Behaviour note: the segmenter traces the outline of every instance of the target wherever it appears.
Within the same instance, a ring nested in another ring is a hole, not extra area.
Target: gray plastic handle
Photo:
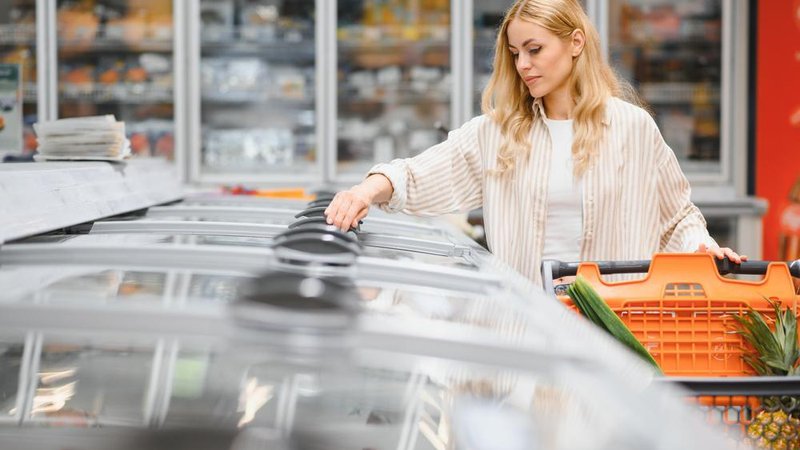
[[[294,216],[295,218],[308,217],[324,217],[324,212],[327,206],[317,206],[311,207],[311,206],[306,209],[298,213]]]

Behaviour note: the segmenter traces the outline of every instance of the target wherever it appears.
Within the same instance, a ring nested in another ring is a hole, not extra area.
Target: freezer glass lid
[[[7,286],[2,304],[20,303],[43,308],[54,305],[75,306],[97,310],[133,309],[195,311],[199,308],[206,308],[214,314],[227,314],[228,308],[241,299],[266,299],[267,309],[255,304],[255,311],[269,311],[276,301],[284,304],[304,295],[315,278],[275,272],[264,278],[254,275],[207,271],[169,270],[124,267],[92,266],[7,265],[0,267],[0,284]],[[364,321],[382,317],[408,323],[409,329],[447,327],[451,332],[469,334],[470,329],[482,329],[512,342],[524,340],[529,321],[519,305],[512,301],[510,293],[495,286],[484,286],[482,292],[416,286],[405,283],[356,280],[347,284],[347,290],[340,294],[341,300],[357,308],[356,314]],[[281,316],[283,322],[267,325],[290,326],[293,318],[306,325],[303,314]]]
[[[0,444],[32,427],[47,436],[63,433],[59,446],[94,449],[103,447],[86,440],[86,446],[73,447],[71,439],[98,434],[98,429],[118,436],[113,448],[325,449],[381,448],[430,449],[461,448],[494,449],[554,449],[725,448],[674,398],[647,389],[634,391],[605,372],[566,365],[555,357],[544,370],[516,370],[496,364],[463,363],[454,348],[454,357],[441,358],[377,351],[358,351],[303,357],[265,350],[254,343],[234,342],[209,346],[190,339],[157,336],[130,338],[120,335],[43,335],[15,343],[16,351],[1,355],[0,377],[30,388],[9,411],[16,420],[0,422]],[[226,437],[221,446],[178,447],[179,437],[216,429]],[[53,448],[38,445],[37,433],[29,433],[26,448]],[[168,430],[172,440],[161,441],[157,430]],[[19,365],[20,348],[29,356]],[[145,435],[150,445],[141,447]]]
[[[274,242],[272,237],[209,235],[115,233],[109,234],[46,235],[29,238],[21,242],[27,244],[42,243],[46,244],[81,245],[120,245],[119,251],[124,251],[125,246],[152,244],[156,245],[165,244],[188,246],[215,246],[258,247],[269,248]],[[429,263],[444,267],[449,267],[468,270],[478,270],[477,265],[461,256],[445,256],[414,251],[368,246],[363,246],[363,256],[400,261]]]

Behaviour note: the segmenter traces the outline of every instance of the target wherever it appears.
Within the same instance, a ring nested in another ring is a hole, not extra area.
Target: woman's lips
[[[528,76],[523,78],[524,82],[529,85],[535,83],[539,78],[540,80],[541,76]]]

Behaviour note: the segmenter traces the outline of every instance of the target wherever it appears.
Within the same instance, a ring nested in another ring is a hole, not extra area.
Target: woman
[[[483,114],[450,133],[447,140],[414,157],[375,166],[362,183],[337,195],[326,210],[328,222],[345,230],[366,216],[370,204],[377,203],[382,209],[420,215],[437,215],[483,207],[487,244],[493,253],[538,284],[542,259],[577,260],[626,260],[649,259],[654,252],[708,252],[721,259],[727,257],[737,263],[746,258],[727,248],[720,249],[709,235],[702,214],[690,200],[690,187],[671,149],[666,144],[648,112],[620,98],[636,99],[601,57],[599,36],[577,0],[517,0],[507,12],[497,37],[493,73],[482,99]]]

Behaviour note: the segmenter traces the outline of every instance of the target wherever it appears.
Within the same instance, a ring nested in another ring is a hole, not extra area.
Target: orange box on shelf
[[[576,272],[585,278],[651,354],[667,376],[746,376],[755,374],[741,358],[744,344],[742,338],[734,332],[735,322],[733,314],[747,314],[749,307],[771,319],[775,315],[767,299],[778,300],[797,311],[796,298],[791,272],[785,263],[774,262],[769,264],[762,279],[755,281],[732,279],[721,276],[711,255],[703,254],[655,254],[644,279],[630,281],[608,282],[601,279],[599,267],[594,263],[581,263]],[[558,299],[576,310],[569,298],[564,296]]]

